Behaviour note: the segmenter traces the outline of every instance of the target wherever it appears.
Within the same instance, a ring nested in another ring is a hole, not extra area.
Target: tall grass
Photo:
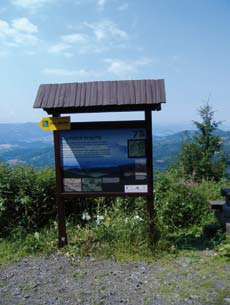
[[[155,221],[157,233],[157,240],[153,246],[149,241],[149,229],[147,217],[146,202],[144,198],[129,198],[125,197],[88,199],[80,202],[75,200],[65,203],[68,207],[67,228],[69,244],[62,250],[71,255],[90,255],[108,257],[118,260],[150,260],[159,255],[166,255],[186,249],[215,248],[221,238],[221,233],[208,240],[203,233],[203,226],[209,222],[215,222],[213,215],[208,206],[208,199],[220,199],[220,188],[229,186],[229,181],[218,182],[204,181],[198,184],[190,180],[184,181],[176,170],[170,170],[158,175],[155,185]],[[0,163],[0,263],[5,263],[31,254],[50,253],[57,251],[57,224],[55,218],[56,212],[54,190],[55,184],[54,171],[50,169],[36,170],[26,166],[11,167]],[[228,246],[224,245],[222,252],[228,254]]]

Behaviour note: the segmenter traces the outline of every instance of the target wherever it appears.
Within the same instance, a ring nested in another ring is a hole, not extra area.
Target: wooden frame
[[[144,193],[142,192],[135,193],[115,192],[68,192],[63,192],[63,188],[62,183],[63,175],[61,163],[60,138],[60,131],[54,131],[54,143],[55,157],[56,179],[56,193],[58,216],[58,244],[60,248],[67,244],[67,237],[65,219],[64,198],[89,197],[114,197],[121,196],[140,197],[145,197],[147,200],[147,206],[149,225],[149,229],[150,241],[153,242],[155,234],[154,217],[153,219],[154,209],[153,182],[153,171],[152,148],[152,114],[151,110],[145,110],[145,120],[137,121],[108,122],[82,123],[72,123],[70,128],[77,129],[91,129],[94,127],[97,129],[112,128],[116,129],[123,128],[146,128],[146,151],[147,173],[147,185],[148,191]]]
[[[96,130],[100,131],[109,130],[118,130],[120,129],[125,132],[127,128],[128,129],[144,129],[147,134],[145,121],[121,121],[117,122],[104,122],[94,123],[88,122],[90,123],[71,123],[71,131],[92,130],[92,131]],[[99,191],[95,192],[91,191],[87,191],[65,192],[64,190],[63,183],[64,175],[60,160],[58,160],[57,164],[60,168],[58,170],[62,175],[58,178],[62,181],[59,181],[59,185],[61,185],[60,194],[63,197],[67,196],[70,197],[86,196],[90,197],[107,196],[125,196],[130,193],[124,191],[120,192],[116,191],[113,192],[109,191],[108,192],[104,191]],[[133,196],[139,196],[144,194],[142,192],[132,192]],[[60,146],[60,138],[59,140],[59,144],[57,147],[57,149],[61,150]],[[145,158],[147,161],[147,153],[145,156],[141,156],[141,158]],[[59,151],[58,156],[62,155],[61,151]],[[147,183],[140,183],[141,186]],[[68,131],[63,132],[68,134]],[[146,145],[146,139],[144,139],[145,143]],[[147,177],[148,177],[147,171],[146,173]],[[147,196],[147,192],[143,192],[145,193]],[[133,158],[128,158],[131,159]]]

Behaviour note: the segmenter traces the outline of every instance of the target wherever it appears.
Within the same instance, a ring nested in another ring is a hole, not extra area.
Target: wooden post
[[[147,207],[149,226],[149,232],[150,242],[154,244],[156,233],[155,229],[154,216],[154,203],[153,182],[153,166],[152,145],[152,114],[151,110],[145,110],[145,118],[147,134],[146,140],[147,138],[146,150],[147,148],[147,163],[148,183],[148,190],[147,203]]]
[[[59,131],[55,131],[53,132],[54,138],[54,146],[55,158],[56,178],[56,199],[57,211],[58,231],[58,247],[62,247],[66,245],[67,245],[67,235],[66,231],[65,214],[65,209],[63,199],[60,194],[62,191],[62,177],[60,159],[60,138]]]

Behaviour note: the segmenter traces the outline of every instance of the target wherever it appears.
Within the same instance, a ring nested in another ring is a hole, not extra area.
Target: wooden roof
[[[161,104],[166,102],[164,81],[163,79],[155,80],[135,80],[113,81],[103,81],[79,83],[51,84],[43,84],[39,87],[33,108],[43,108],[48,114],[52,114],[84,112],[110,111],[143,110],[148,109],[157,110],[161,110]]]

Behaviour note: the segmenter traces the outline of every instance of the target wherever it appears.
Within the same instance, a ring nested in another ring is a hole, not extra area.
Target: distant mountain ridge
[[[52,132],[45,132],[40,129],[37,123],[21,123],[16,124],[0,124],[0,162],[6,162],[10,164],[15,163],[21,162],[37,167],[51,166],[54,164],[53,143],[53,139]]]
[[[52,132],[45,132],[39,128],[38,124],[36,123],[16,123],[14,124],[0,124],[0,144],[3,143],[18,143],[27,141],[28,142],[33,142],[38,140],[44,142],[51,142],[52,140]]]
[[[37,167],[54,166],[53,136],[52,132],[41,130],[37,123],[21,123],[17,124],[0,124],[0,162],[6,162],[10,164],[21,162]],[[173,133],[173,130],[167,126],[159,127],[154,126],[153,133],[153,150],[154,170],[163,170],[174,161],[181,148],[182,143],[194,134],[194,130],[189,130],[185,131],[181,130]],[[230,154],[230,131],[218,130],[217,133],[223,140],[225,146],[225,150]]]

